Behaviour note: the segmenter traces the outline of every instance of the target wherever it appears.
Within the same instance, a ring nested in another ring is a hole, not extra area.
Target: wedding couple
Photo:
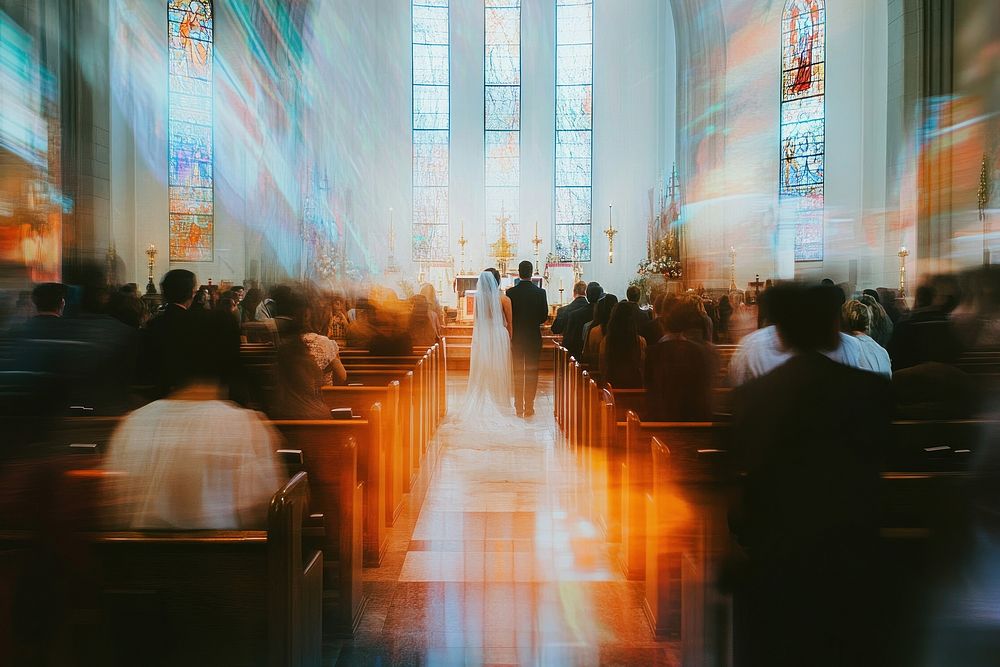
[[[540,328],[548,316],[546,292],[531,282],[533,266],[530,261],[522,261],[518,268],[520,281],[504,293],[500,292],[499,274],[495,269],[482,271],[477,284],[469,382],[463,417],[476,420],[479,425],[492,424],[502,425],[510,420],[511,396],[517,417],[529,417],[533,415],[542,342]]]

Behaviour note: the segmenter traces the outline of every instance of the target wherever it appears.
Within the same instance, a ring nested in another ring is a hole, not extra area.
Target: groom
[[[534,403],[537,386],[539,361],[542,345],[540,326],[546,321],[548,314],[546,292],[531,282],[533,264],[529,261],[521,261],[518,267],[520,281],[506,292],[512,303],[512,350],[515,411],[519,417],[531,417],[534,413]]]

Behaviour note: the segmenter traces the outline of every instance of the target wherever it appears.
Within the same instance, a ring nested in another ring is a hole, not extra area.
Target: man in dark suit
[[[518,416],[531,417],[534,413],[534,402],[537,388],[539,360],[542,344],[540,327],[548,317],[548,309],[546,292],[531,281],[533,265],[530,261],[522,261],[518,266],[520,281],[506,292],[512,307],[512,350],[515,410]]]
[[[884,664],[872,658],[875,594],[879,590],[873,566],[878,559],[879,458],[888,439],[892,400],[889,383],[876,374],[842,365],[820,353],[838,345],[840,301],[837,287],[794,288],[792,315],[776,325],[782,342],[795,355],[773,371],[741,386],[736,392],[733,427],[734,446],[746,472],[742,502],[730,517],[730,524],[750,559],[739,597],[737,614],[745,621],[745,636],[738,639],[747,665],[856,664]]]
[[[586,288],[586,299],[587,305],[573,312],[568,319],[563,337],[563,345],[576,360],[581,360],[584,345],[583,332],[585,325],[593,320],[594,312],[594,305],[603,297],[605,293],[601,285],[596,282],[590,282]]]
[[[205,343],[199,340],[201,314],[189,310],[198,284],[195,274],[182,268],[167,271],[161,282],[161,291],[165,304],[164,309],[155,317],[149,321],[144,332],[144,358],[150,373],[156,399],[163,398],[181,385],[182,379],[189,376],[188,366],[191,362],[189,352],[193,346]]]
[[[571,303],[561,307],[557,311],[556,316],[551,328],[553,334],[560,335],[564,334],[566,326],[571,315],[578,310],[590,307],[586,298],[587,283],[580,281],[573,285],[573,300]]]
[[[683,332],[698,312],[691,301],[678,301],[666,316],[667,332],[655,343],[647,347],[645,366],[644,381],[647,392],[647,418],[652,421],[712,421],[712,386],[718,367],[716,357],[708,346],[699,341],[688,339]]]

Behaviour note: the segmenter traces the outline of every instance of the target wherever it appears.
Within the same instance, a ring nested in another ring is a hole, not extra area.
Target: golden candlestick
[[[618,232],[618,230],[614,229],[612,225],[612,205],[609,205],[609,223],[608,227],[603,233],[609,238],[609,253],[608,251],[609,264],[613,264],[614,252],[614,248],[613,241],[614,237]]]
[[[901,247],[897,254],[900,260],[899,279],[899,295],[901,298],[905,297],[906,283],[906,273],[905,260],[909,253],[905,245]]]
[[[154,244],[150,244],[146,250],[145,253],[148,259],[148,282],[146,288],[146,294],[155,294],[157,293],[154,281],[153,280],[155,261],[158,252],[156,247]]]
[[[531,241],[535,248],[535,256],[534,275],[538,277],[539,273],[538,268],[540,264],[540,254],[539,250],[542,240],[539,236],[538,229],[538,223],[536,219],[535,224],[535,232],[534,237]]]

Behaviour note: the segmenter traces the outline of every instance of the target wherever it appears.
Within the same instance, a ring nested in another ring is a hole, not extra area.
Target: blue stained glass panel
[[[520,31],[521,16],[520,3],[512,0],[487,0],[484,18],[485,50],[484,59],[484,135],[485,170],[484,177],[486,197],[485,221],[490,243],[500,237],[502,219],[508,239],[516,252],[520,231],[519,218],[521,88]]]
[[[556,17],[555,192],[554,216],[555,226],[555,253],[562,260],[572,260],[572,245],[576,241],[578,261],[591,261],[592,202],[593,88],[593,0],[556,0]]]
[[[449,239],[450,78],[450,33],[448,0],[414,0],[411,5],[412,87],[412,233],[411,254],[414,261],[432,261],[443,260],[450,256]]]
[[[168,165],[169,261],[212,261],[214,252],[214,188],[213,155],[214,151],[212,71],[214,54],[214,15],[211,0],[168,0]]]
[[[795,198],[794,207],[781,207],[786,214],[795,216],[794,256],[795,261],[815,261],[823,259],[823,218],[825,167],[825,8],[822,0],[787,0],[783,14],[781,28],[782,47],[781,56],[781,106],[779,195],[783,198]]]

